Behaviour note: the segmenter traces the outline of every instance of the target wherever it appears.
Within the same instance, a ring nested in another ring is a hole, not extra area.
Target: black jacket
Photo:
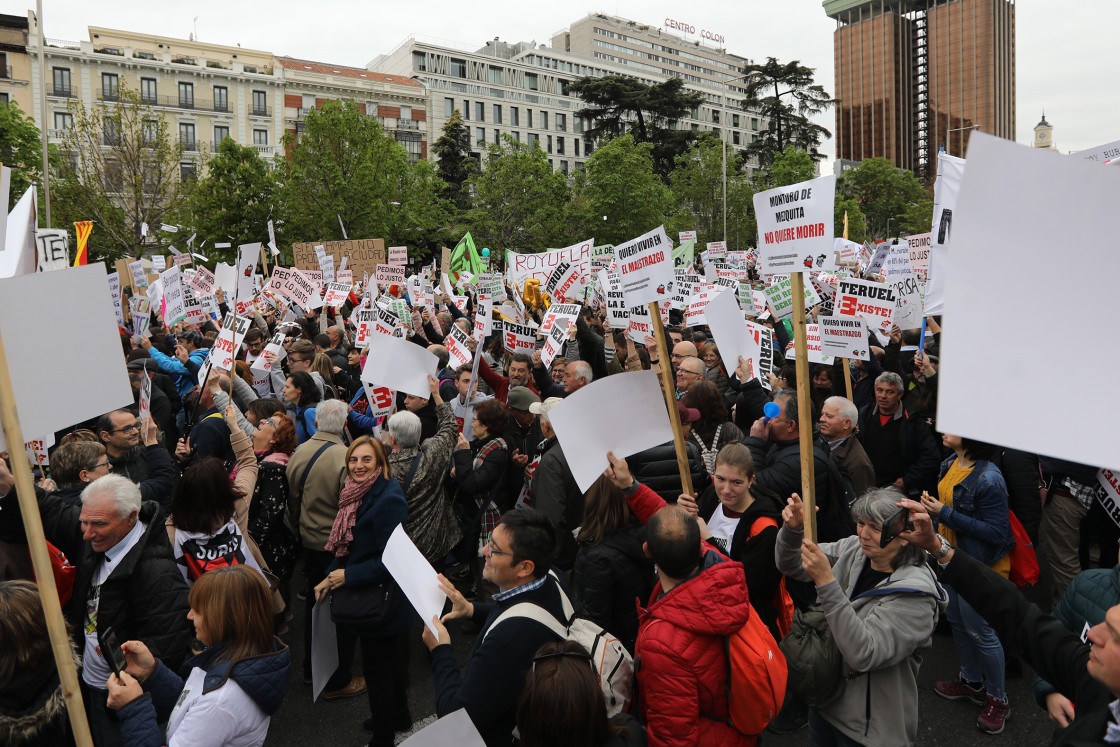
[[[633,655],[638,629],[636,599],[644,603],[648,600],[654,581],[654,568],[652,560],[644,553],[645,527],[636,522],[613,535],[606,536],[597,544],[579,543],[572,577],[573,601],[577,616],[593,621],[620,639]]]
[[[924,418],[910,412],[905,405],[900,403],[902,415],[888,423],[886,427],[881,426],[877,405],[872,405],[860,410],[858,438],[866,451],[874,469],[879,487],[890,486],[899,476],[904,480],[905,492],[911,495],[919,495],[924,489],[932,495],[936,494],[941,457],[939,445],[933,436]],[[892,449],[883,449],[881,438],[887,440],[898,439],[899,447],[898,461],[891,461],[887,456]],[[890,431],[897,427],[897,432],[893,437]]]
[[[580,526],[584,507],[584,494],[579,488],[569,467],[562,447],[554,436],[542,444],[542,454],[532,481],[532,506],[547,516],[555,528],[557,536],[555,562],[557,566],[566,571],[571,571],[576,555],[576,543],[571,531]]]
[[[673,442],[666,443],[638,453],[627,458],[630,470],[635,479],[651,488],[667,502],[675,504],[679,496],[683,491]],[[694,493],[700,493],[710,484],[710,477],[701,457],[700,451],[695,443],[685,442]]]
[[[764,415],[763,409],[766,403],[771,401],[770,393],[764,388],[758,379],[753,379],[745,384],[739,384],[737,377],[731,376],[729,387],[733,389],[738,386],[738,392],[735,402],[735,423],[742,433],[748,434],[753,423]]]
[[[786,441],[769,441],[749,435],[743,442],[750,449],[756,472],[755,486],[760,490],[774,494],[782,506],[792,493],[802,494],[800,458],[800,443],[798,438]],[[819,443],[814,442],[814,472],[815,496],[820,506],[829,494],[827,454]]]
[[[173,492],[175,484],[175,472],[171,455],[159,443],[151,446],[137,446],[130,450],[128,454],[116,459],[110,458],[114,473],[126,476],[140,487],[142,501],[156,501],[161,507],[164,516],[170,513]]]
[[[1039,529],[1042,513],[1042,505],[1039,488],[1040,483],[1039,460],[1037,455],[1005,447],[990,460],[1001,472],[1007,484],[1010,508],[1022,524],[1035,545],[1039,542]]]
[[[1012,583],[962,551],[956,550],[950,563],[940,574],[941,580],[949,584],[992,625],[1005,647],[1014,642],[1025,660],[1059,692],[1076,704],[1076,716],[1069,726],[1055,732],[1049,745],[1075,747],[1102,744],[1111,715],[1108,704],[1116,698],[1107,688],[1088,673],[1090,646],[1082,642],[1079,635],[1068,630],[1056,619],[1043,613],[1036,605],[1030,604]]]
[[[148,525],[136,546],[122,557],[101,588],[97,620],[99,634],[113,626],[119,640],[142,640],[154,655],[176,670],[189,653],[189,646],[194,637],[192,624],[188,619],[188,587],[176,565],[157,502],[147,501],[141,504],[138,521]],[[72,598],[64,611],[73,630],[81,630],[85,619],[87,598],[95,572],[104,555],[95,553],[89,543],[83,540],[79,519],[82,504],[67,505],[53,494],[38,493],[38,498],[46,536],[79,567]]]

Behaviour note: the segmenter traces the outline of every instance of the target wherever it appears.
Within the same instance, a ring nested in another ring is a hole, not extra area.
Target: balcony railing
[[[207,99],[193,98],[185,98],[177,96],[163,95],[141,95],[141,103],[145,105],[193,110],[198,110],[229,113],[231,111],[227,100],[223,101],[212,101]],[[120,99],[116,93],[107,94],[103,91],[98,98],[102,101],[116,101]]]
[[[55,85],[53,87],[50,95],[57,97],[61,97],[70,98],[74,96],[70,86],[62,87]]]
[[[264,117],[271,116],[271,108],[266,105],[257,105],[253,104],[249,106],[248,112],[250,116],[260,116]]]
[[[276,155],[278,146],[272,145],[263,145],[257,144],[252,147],[255,147],[259,155],[264,157]]]
[[[180,136],[180,142],[185,152],[196,152],[198,149],[198,141],[193,138],[189,138]]]
[[[408,119],[397,119],[397,129],[406,130],[420,130],[419,121]]]

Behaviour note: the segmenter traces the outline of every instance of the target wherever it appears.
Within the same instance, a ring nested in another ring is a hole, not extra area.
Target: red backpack
[[[788,675],[786,660],[769,630],[752,606],[747,622],[735,633],[725,638],[724,643],[728,661],[727,696],[729,723],[736,731],[749,736],[761,734],[780,711],[784,702]]]
[[[794,616],[795,606],[786,588],[785,576],[780,580],[779,591],[770,603],[778,613],[776,624],[783,639],[790,631]],[[748,539],[753,538],[768,527],[780,528],[776,519],[764,516],[757,518],[749,530]]]
[[[1025,529],[1013,512],[1009,511],[1009,520],[1011,531],[1014,541],[1014,545],[1010,552],[1010,559],[1011,563],[1009,579],[1021,589],[1038,583],[1040,578],[1040,567],[1032,541]]]

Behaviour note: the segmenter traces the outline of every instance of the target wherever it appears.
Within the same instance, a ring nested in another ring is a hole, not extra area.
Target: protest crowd
[[[1114,563],[1120,532],[1098,500],[1100,468],[996,445],[938,430],[941,316],[907,308],[891,260],[907,243],[857,246],[838,238],[827,266],[795,279],[770,271],[757,253],[671,243],[660,228],[619,247],[587,243],[484,263],[469,241],[457,262],[383,264],[366,273],[323,251],[317,267],[269,267],[261,245],[242,247],[232,284],[178,262],[161,273],[117,273],[112,357],[133,398],[47,435],[47,446],[6,452],[0,470],[0,743],[16,746],[74,743],[20,507],[37,505],[94,745],[263,745],[272,718],[294,699],[368,698],[368,744],[390,746],[422,716],[409,707],[409,650],[418,638],[428,648],[437,717],[462,713],[486,746],[733,747],[801,731],[806,744],[894,747],[919,743],[919,672],[939,623],[951,633],[960,676],[934,684],[936,695],[960,702],[960,722],[997,735],[1015,710],[1045,709],[1056,730],[1037,744],[1120,744],[1120,583]],[[1025,663],[1037,671],[1037,703],[1009,702],[1005,673]],[[325,624],[333,626],[332,670],[322,677],[314,666]],[[1039,558],[1048,568],[1050,597],[1032,605],[1021,591],[1039,582]],[[461,635],[474,638],[464,667],[450,642]],[[23,468],[35,474],[32,501],[15,484]],[[807,340],[793,301],[805,287]],[[926,280],[927,266],[907,266],[903,280]],[[97,390],[104,382],[83,376],[80,387]]]

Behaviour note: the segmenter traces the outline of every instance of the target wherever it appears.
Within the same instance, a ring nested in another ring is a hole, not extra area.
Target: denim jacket
[[[979,460],[968,477],[954,487],[952,507],[944,507],[934,523],[942,523],[956,533],[957,546],[978,560],[989,566],[1004,557],[1014,545],[1009,520],[1008,490],[1004,478],[996,466],[987,461]],[[955,455],[945,460],[941,465],[939,480],[943,478],[955,459]]]

